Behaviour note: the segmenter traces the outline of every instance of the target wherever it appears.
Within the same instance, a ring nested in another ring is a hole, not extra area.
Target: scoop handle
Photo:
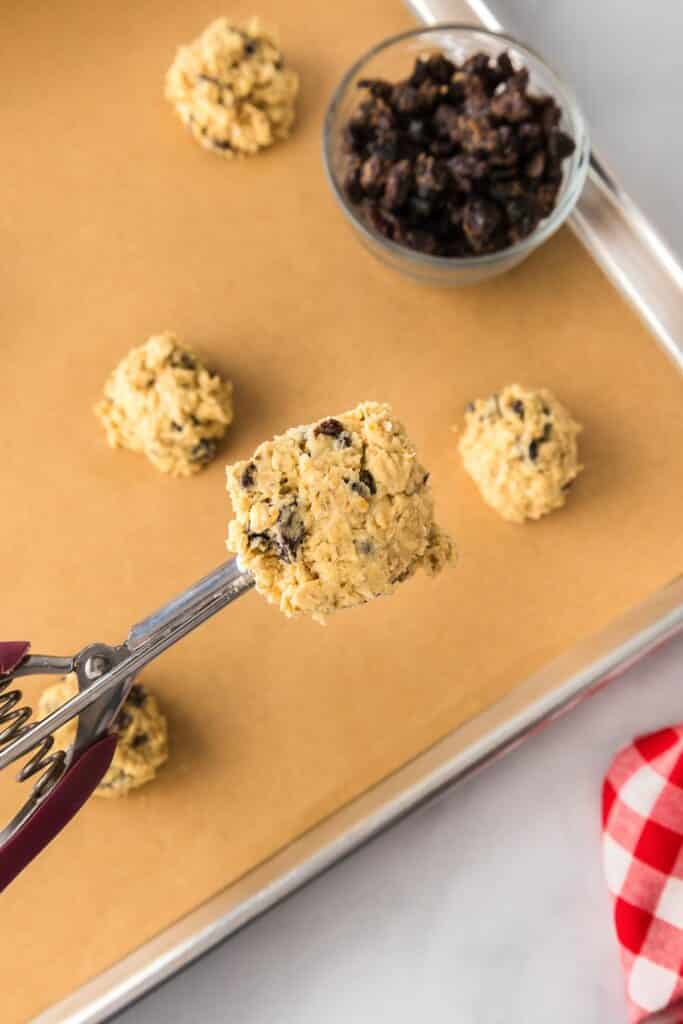
[[[45,848],[72,819],[91,795],[109,768],[117,745],[117,737],[112,733],[96,741],[84,751],[57,782],[36,809],[0,848],[0,892],[4,890],[31,861]]]

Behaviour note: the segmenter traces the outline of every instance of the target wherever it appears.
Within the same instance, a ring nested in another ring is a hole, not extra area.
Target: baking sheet
[[[261,4],[261,14],[281,23],[290,57],[304,81],[299,131],[289,143],[255,161],[227,165],[193,146],[160,98],[160,80],[177,42],[191,37],[217,12],[205,3],[118,5],[87,12],[74,2],[53,11],[36,4],[12,5],[6,18],[9,93],[4,112],[6,158],[0,172],[8,201],[0,214],[9,257],[3,265],[5,371],[0,388],[3,423],[3,559],[13,592],[2,600],[3,635],[30,635],[37,648],[62,653],[93,639],[121,640],[130,623],[221,560],[227,506],[220,464],[193,481],[164,481],[140,459],[105,449],[90,409],[107,371],[127,348],[166,326],[177,330],[236,381],[238,419],[224,451],[226,460],[245,456],[263,436],[373,396],[392,401],[408,424],[433,475],[442,520],[459,538],[460,569],[439,581],[414,580],[393,599],[336,618],[325,630],[305,621],[288,623],[253,594],[168,655],[146,674],[172,720],[173,760],[157,784],[120,805],[93,801],[60,839],[5,895],[0,955],[13,983],[5,995],[3,1021],[23,1021],[163,928],[513,687],[515,683],[652,592],[682,569],[683,545],[679,524],[683,455],[672,442],[683,422],[680,376],[569,234],[562,235],[507,278],[467,292],[438,292],[396,278],[359,247],[328,195],[319,160],[319,130],[325,100],[345,66],[373,41],[411,22],[388,0],[356,12],[300,4]],[[582,451],[587,468],[566,511],[530,528],[512,528],[483,507],[459,466],[449,428],[467,399],[513,379],[554,387],[587,427]],[[8,817],[19,796],[7,773],[0,786],[0,810]]]

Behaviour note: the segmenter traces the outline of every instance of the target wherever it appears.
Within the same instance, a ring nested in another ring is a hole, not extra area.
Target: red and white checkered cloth
[[[605,872],[609,889],[614,899],[614,921],[626,978],[627,997],[631,1022],[679,1024],[683,1021],[683,724],[639,738],[617,755],[606,777],[603,788],[603,847]]]

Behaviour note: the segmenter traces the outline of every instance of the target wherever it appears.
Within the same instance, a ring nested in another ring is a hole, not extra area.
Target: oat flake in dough
[[[569,489],[583,466],[579,464],[577,438],[581,427],[551,392],[545,389],[534,390],[512,385],[493,395],[470,403],[465,415],[465,429],[459,445],[465,468],[477,485],[485,501],[509,522],[521,523],[528,519],[536,519],[564,505]]]
[[[168,332],[151,337],[144,345],[132,350],[115,369],[106,383],[104,397],[94,409],[104,426],[109,446],[142,453],[162,472],[181,477],[191,476],[210,462],[216,454],[217,446],[233,419],[232,385],[209,371],[195,353],[180,343],[174,334]]]
[[[195,41],[179,48],[175,59],[166,76],[165,93],[180,118],[201,145],[226,157],[253,154],[289,136],[295,115],[295,103],[298,91],[298,75],[285,66],[276,32],[254,17],[242,25],[223,17],[213,21]]]
[[[433,499],[427,476],[403,427],[388,405],[367,402],[348,412],[291,430],[259,446],[251,459],[228,466],[227,483],[235,514],[228,531],[228,547],[238,554],[241,566],[254,574],[257,590],[286,614],[309,613],[319,621],[335,610],[351,607],[390,593],[420,567],[432,575],[456,561],[453,540],[434,523]]]
[[[132,688],[116,720],[114,728],[118,736],[118,742],[110,767],[94,791],[96,796],[111,797],[122,796],[154,779],[158,770],[167,760],[168,752],[166,719],[162,714],[155,698],[142,685],[136,684]],[[55,710],[78,692],[77,676],[73,672],[59,682],[47,688],[40,696],[38,710],[41,718]],[[56,731],[54,735],[56,748],[65,750],[74,742],[77,731],[77,719],[72,719]]]

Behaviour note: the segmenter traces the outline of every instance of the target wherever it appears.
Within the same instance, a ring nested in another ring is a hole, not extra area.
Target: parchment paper
[[[458,539],[461,565],[435,582],[416,577],[393,598],[338,616],[325,628],[305,620],[290,622],[252,593],[163,657],[146,674],[170,718],[172,756],[157,783],[121,802],[95,800],[2,898],[3,1024],[22,1022],[147,939],[511,688],[528,674],[651,593],[682,570],[683,395],[682,378],[569,233],[563,233],[518,270],[488,285],[456,292],[434,290],[399,278],[365,252],[336,208],[320,167],[320,127],[326,101],[343,70],[369,45],[411,23],[395,1],[335,3],[261,1],[257,12],[280,24],[289,58],[303,78],[299,125],[293,140],[249,161],[227,163],[194,145],[162,98],[162,77],[178,43],[189,39],[222,10],[206,0],[95,3],[15,1],[4,6],[1,195],[2,372],[0,378],[2,637],[32,639],[36,651],[68,653],[93,640],[121,641],[132,623],[223,560],[228,506],[222,467],[284,427],[345,409],[364,399],[389,400],[405,421],[433,478],[440,519]],[[91,410],[109,370],[131,346],[166,328],[176,330],[235,382],[237,417],[219,461],[189,482],[164,479],[143,458],[108,450]],[[586,468],[566,509],[533,526],[509,526],[484,506],[462,470],[451,431],[468,399],[515,380],[552,387],[586,427],[581,447]],[[9,771],[0,782],[0,813],[7,819],[20,800]],[[229,11],[241,17],[253,9],[236,1]],[[25,691],[36,702],[38,682]]]

